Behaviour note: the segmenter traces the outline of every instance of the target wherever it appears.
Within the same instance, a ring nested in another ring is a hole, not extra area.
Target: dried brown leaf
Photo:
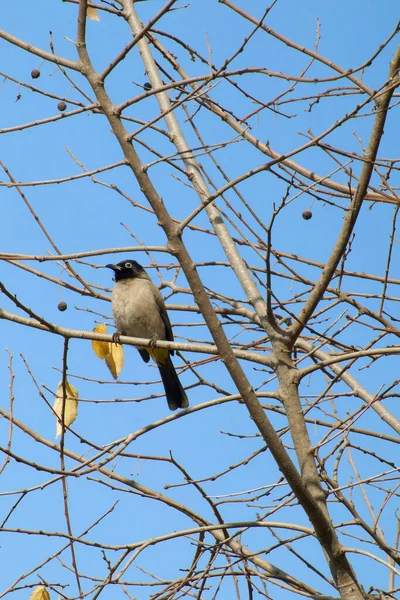
[[[95,21],[100,21],[100,17],[99,17],[97,9],[92,7],[87,7],[86,13],[87,17],[88,18]]]
[[[78,390],[67,381],[65,388],[66,396],[65,400],[64,419],[64,426],[70,426],[75,421],[78,411],[78,400],[79,394]],[[60,436],[62,432],[63,399],[63,387],[62,382],[60,382],[57,389],[54,406],[54,411],[57,417],[58,417],[56,427],[56,437]]]
[[[117,379],[123,367],[124,361],[124,351],[122,345],[118,344],[110,343],[110,353],[106,356],[105,360],[108,367],[114,379]]]
[[[104,360],[110,352],[110,344],[107,342],[92,340],[92,347],[94,352],[100,359]],[[93,332],[100,333],[107,333],[107,328],[105,324],[101,324],[94,327]]]
[[[45,586],[39,586],[35,588],[34,588],[30,596],[30,600],[50,600],[50,596]]]

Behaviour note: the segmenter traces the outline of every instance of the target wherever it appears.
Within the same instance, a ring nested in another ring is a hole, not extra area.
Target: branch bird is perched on
[[[112,293],[112,308],[114,320],[118,334],[152,340],[160,340],[173,341],[172,327],[167,313],[163,298],[161,294],[141,265],[133,260],[125,260],[115,264],[105,265],[114,271],[116,284]],[[175,410],[179,408],[187,408],[189,404],[187,396],[179,380],[171,359],[175,351],[166,349],[153,347],[150,342],[149,346],[137,348],[141,356],[147,364],[151,356],[158,366],[170,410]]]

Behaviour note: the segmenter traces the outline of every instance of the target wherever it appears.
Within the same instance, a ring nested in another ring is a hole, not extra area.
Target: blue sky
[[[0,39],[2,73],[57,96],[53,99],[19,86],[8,79],[1,85],[0,158],[19,183],[68,177],[83,172],[71,155],[89,171],[122,160],[121,151],[103,116],[87,111],[69,118],[74,102],[86,102],[54,66]],[[63,253],[139,245],[129,231],[147,245],[165,245],[165,236],[154,216],[134,206],[110,186],[115,186],[139,204],[148,205],[129,169],[122,167],[97,175],[103,186],[86,178],[61,184],[23,187],[28,200]],[[79,417],[73,427],[78,436],[67,434],[67,447],[79,454],[90,452],[79,436],[101,447],[170,414],[163,396],[140,403],[119,400],[136,399],[149,393],[147,382],[158,377],[153,367],[144,365],[133,348],[127,348],[121,381],[114,384],[104,364],[93,354],[89,341],[71,340],[68,364],[70,380],[80,391]],[[346,69],[364,64],[395,28],[399,13],[395,2],[351,1],[328,2],[279,0],[268,17],[267,25],[307,48],[314,49],[317,18],[322,26],[318,52]],[[168,457],[170,449],[194,479],[208,477],[246,458],[262,445],[244,407],[235,401],[183,417],[142,436],[128,449],[133,454]],[[160,504],[98,484],[95,472],[90,479],[69,479],[69,494],[74,533],[79,534],[119,500],[116,510],[87,537],[110,544],[128,543],[193,525],[191,520]],[[48,440],[55,440],[55,417],[38,392],[20,355],[24,356],[36,381],[54,392],[61,377],[63,339],[2,320],[0,372],[3,410],[8,407],[8,348],[15,358],[15,416]],[[111,304],[70,291],[2,261],[0,267],[3,284],[34,312],[61,326],[89,331],[106,317],[111,326]],[[183,38],[205,57],[212,48],[212,62],[219,66],[235,52],[254,27],[217,2],[209,0],[182,4],[155,26]],[[329,255],[341,225],[343,213],[303,193],[278,216],[274,229],[273,248],[324,263]],[[279,152],[287,153],[304,143],[308,128],[317,136],[364,99],[360,95],[321,100],[309,113],[307,101],[280,106],[286,117],[267,111],[251,121],[253,134]],[[56,53],[74,61],[77,6],[67,2],[24,1],[3,7],[1,29],[48,51],[51,30]],[[346,269],[383,275],[394,207],[381,203],[362,211]],[[1,252],[39,255],[54,251],[17,192],[2,186]],[[182,474],[164,462],[125,457],[108,466],[188,505],[214,522],[209,506],[191,487],[164,490],[164,486],[182,482]],[[230,66],[233,70],[254,66],[297,76],[310,60],[259,30]],[[66,531],[60,482],[27,495],[8,523],[9,527]],[[59,538],[23,537],[4,533],[0,561],[8,567],[0,577],[1,590],[63,545]],[[88,49],[96,68],[103,69],[131,38],[124,20],[103,13],[100,23],[88,21]],[[274,483],[280,475],[269,453],[262,453],[246,466],[204,486],[211,496],[236,492]],[[198,205],[197,195],[167,163],[151,167],[149,173],[168,209],[175,218],[183,218]],[[285,192],[287,185],[272,174],[264,172],[241,183],[240,191],[266,224]],[[178,577],[179,568],[188,568],[194,551],[190,540],[155,547],[142,554],[137,564],[164,577]],[[147,77],[136,50],[117,68],[105,85],[115,105],[140,93]],[[216,152],[216,157],[231,180],[266,161],[266,157],[243,141]],[[346,123],[326,140],[351,152],[363,152],[354,132],[367,144],[373,119],[364,117]],[[127,256],[123,253],[101,255],[74,265],[81,276],[108,295],[112,285],[110,271],[94,268]],[[243,302],[243,293],[229,266],[198,268],[206,286]],[[2,491],[22,489],[48,481],[52,475],[12,462],[2,474]],[[184,239],[195,262],[227,261],[217,241],[208,234],[185,232]],[[59,456],[15,429],[13,441],[14,453],[59,469]],[[259,75],[236,77],[239,84],[267,103],[289,86],[285,80]],[[176,340],[211,339],[197,314],[171,311]],[[235,134],[203,108],[196,119],[207,145],[231,140]],[[251,111],[253,104],[222,81],[210,94],[241,117]],[[384,84],[397,37],[365,72],[363,81],[374,89]],[[107,567],[98,550],[78,546],[77,557],[81,572],[104,578]],[[390,357],[384,365],[358,372],[359,380],[375,394],[397,363]],[[322,176],[336,168],[332,159],[312,148],[293,159]],[[303,570],[295,559],[280,549],[267,559],[316,586],[322,584],[315,574]],[[253,519],[271,503],[267,496],[257,507],[234,503],[222,506],[225,520]],[[398,111],[392,110],[379,155],[392,158],[398,155]],[[220,361],[201,368],[201,374],[231,395],[237,391]],[[386,587],[388,574],[378,563],[355,556],[355,570],[371,569],[363,584]],[[54,560],[40,572],[49,581],[63,581],[70,586],[63,591],[69,597],[76,597],[75,579]],[[146,121],[159,114],[155,97],[151,96],[127,109],[126,116]],[[77,285],[57,262],[25,261],[27,265],[57,279]],[[165,42],[191,76],[207,73],[208,67],[189,59],[176,44]],[[66,117],[52,123],[7,133],[4,129],[58,115],[59,98],[67,101]],[[146,132],[140,137],[164,156],[174,153],[174,147],[159,133]],[[273,288],[282,301],[303,290],[301,285],[276,276]],[[189,389],[191,406],[219,397],[215,389],[197,386]],[[243,343],[262,337],[261,332],[226,324],[226,332]],[[242,539],[255,552],[269,544],[269,534],[260,528]],[[383,284],[347,279],[343,289],[379,294]],[[137,10],[145,23],[164,5],[160,1],[137,3]],[[316,375],[302,387],[304,394],[320,393],[326,384],[324,375]],[[366,343],[367,335],[357,326],[341,338],[347,344]],[[279,518],[309,524],[296,506],[284,509]],[[252,267],[262,269],[265,262],[250,248],[243,248],[243,255]],[[270,375],[246,364],[253,386],[261,385]],[[361,425],[394,435],[388,427],[366,414]],[[182,111],[177,114],[190,145],[199,146]],[[0,514],[4,517],[19,496],[0,495]],[[239,2],[239,6],[260,18],[264,2]],[[220,187],[225,183],[208,158],[198,157]],[[329,77],[333,72],[315,62],[307,77]],[[169,300],[172,304],[194,304],[191,295],[179,292]],[[80,75],[71,72],[72,79],[93,99],[93,93]],[[313,84],[300,84],[294,97],[315,93]],[[175,261],[165,253],[154,253],[156,263],[168,266]],[[155,159],[149,151],[137,144],[139,155],[146,165]],[[355,407],[344,396],[338,408],[342,416]],[[186,371],[181,378],[186,387],[196,384],[194,375]],[[23,314],[5,297],[1,307],[18,314]],[[287,424],[282,415],[270,415],[277,429]],[[316,547],[308,540],[298,545],[305,553],[314,552]],[[147,578],[134,567],[129,572],[129,581]],[[143,265],[152,266],[144,251],[133,256]],[[295,596],[272,587],[271,593],[284,600]],[[6,445],[8,424],[0,422],[2,445]],[[195,220],[197,226],[210,228],[204,213]],[[301,220],[302,211],[312,206],[313,219]],[[138,599],[150,597],[147,588],[133,592]],[[303,276],[316,278],[316,271],[304,265]],[[68,303],[68,311],[61,313],[56,307],[61,299]],[[165,280],[172,281],[175,270],[162,269]],[[396,243],[392,261],[393,274],[399,261]],[[31,80],[31,69],[41,70],[41,78]],[[344,83],[330,82],[317,89],[329,89]],[[105,598],[116,598],[113,588],[102,593]],[[252,437],[238,440],[221,431]],[[383,517],[389,538],[393,523]],[[375,451],[386,451],[383,443],[375,441]],[[343,466],[343,480],[349,479],[349,465]],[[150,393],[161,394],[160,384],[154,384]],[[226,196],[233,204],[238,200],[231,190]],[[311,427],[313,443],[322,435]],[[176,283],[188,289],[182,273]],[[263,392],[275,389],[275,382],[262,387]],[[14,593],[15,598],[26,597],[26,589]],[[339,173],[334,180],[347,183],[347,178]],[[45,398],[52,404],[52,394],[44,389]],[[138,126],[129,122],[127,130],[134,132]],[[159,284],[155,268],[148,271]],[[396,414],[397,408],[391,400],[389,406]],[[328,584],[320,590],[333,593]],[[84,580],[85,590],[94,583]],[[35,573],[26,582],[36,582]],[[8,181],[1,170],[0,181]],[[328,572],[322,558],[320,568]]]

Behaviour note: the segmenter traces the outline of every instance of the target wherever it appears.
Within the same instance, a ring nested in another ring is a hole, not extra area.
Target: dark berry
[[[305,220],[310,220],[312,217],[312,212],[309,210],[304,210],[302,214],[302,218]]]
[[[145,85],[143,86],[146,91],[147,89],[147,91],[152,89],[152,87],[151,83],[147,82],[143,84]]]
[[[68,307],[66,302],[62,301],[60,301],[58,305],[58,310],[62,312],[64,312]]]
[[[38,69],[33,69],[31,72],[31,77],[32,79],[36,79],[40,77],[41,73],[40,72]]]
[[[64,112],[67,108],[67,104],[63,101],[62,101],[58,103],[57,107],[60,112]]]

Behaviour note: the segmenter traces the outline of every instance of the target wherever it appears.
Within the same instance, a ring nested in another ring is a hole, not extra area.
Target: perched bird
[[[147,338],[152,341],[162,340],[173,341],[173,333],[162,295],[142,266],[133,260],[125,260],[115,264],[105,265],[114,271],[116,284],[112,293],[112,308],[114,320],[118,334],[141,338]],[[151,341],[148,346],[137,348],[146,364],[151,356],[158,366],[170,410],[175,410],[179,408],[187,408],[189,404],[187,396],[179,380],[171,359],[175,351],[154,347]]]

